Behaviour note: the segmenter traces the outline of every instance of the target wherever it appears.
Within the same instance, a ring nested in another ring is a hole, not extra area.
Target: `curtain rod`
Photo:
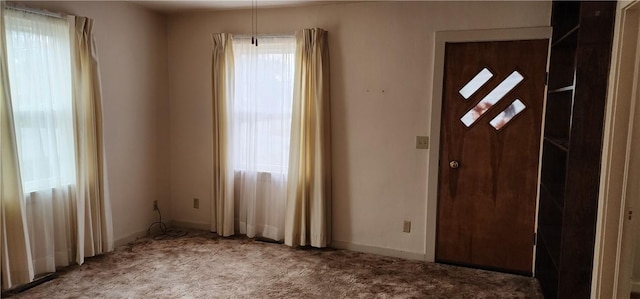
[[[60,13],[56,13],[41,9],[31,8],[23,6],[18,6],[12,3],[6,1],[5,6],[6,8],[27,13],[28,13],[45,16],[49,17],[62,19],[66,19],[66,15]]]
[[[259,34],[256,36],[265,38],[276,37],[291,37],[295,36],[295,33],[291,32],[289,33],[285,33],[265,34]],[[233,34],[231,35],[235,38],[242,39],[250,39],[252,36],[249,34]]]

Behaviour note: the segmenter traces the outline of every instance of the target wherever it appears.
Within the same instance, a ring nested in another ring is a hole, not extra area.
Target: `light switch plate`
[[[416,136],[416,148],[419,149],[428,149],[429,147],[429,137],[427,136]]]

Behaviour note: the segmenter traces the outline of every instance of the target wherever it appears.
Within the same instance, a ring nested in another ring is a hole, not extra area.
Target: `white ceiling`
[[[136,1],[131,1],[140,5],[156,11],[167,13],[175,13],[184,11],[203,10],[220,10],[243,9],[251,8],[252,4],[252,0],[199,0],[191,1],[169,0],[140,0]],[[350,0],[334,1],[310,0],[282,0],[278,1],[264,0],[257,0],[258,9],[270,7],[283,7],[300,6],[324,4],[342,2],[350,2]]]

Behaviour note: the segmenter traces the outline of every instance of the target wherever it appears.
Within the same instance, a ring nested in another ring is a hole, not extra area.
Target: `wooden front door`
[[[516,273],[531,275],[533,253],[539,154],[548,44],[548,40],[452,43],[446,43],[443,95],[436,250],[436,261]]]

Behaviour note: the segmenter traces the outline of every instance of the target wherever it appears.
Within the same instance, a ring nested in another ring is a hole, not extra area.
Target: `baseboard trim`
[[[172,222],[173,226],[184,228],[189,228],[210,231],[210,223],[194,222],[179,220],[173,220]]]
[[[640,293],[640,281],[632,281],[631,284],[631,291],[635,293]]]
[[[114,247],[118,247],[132,242],[143,237],[147,236],[147,231],[146,229],[141,231],[135,232],[118,239],[114,241]]]
[[[404,259],[424,261],[426,259],[426,255],[423,253],[411,252],[388,248],[357,244],[349,242],[345,242],[333,240],[331,243],[330,247],[340,249],[344,249],[358,252],[369,253],[379,255],[402,258]]]
[[[404,251],[395,249],[372,246],[333,240],[329,246],[338,249],[342,249],[385,256],[395,257],[412,260],[426,261],[426,254],[422,253]],[[176,227],[197,229],[210,231],[210,223],[194,222],[179,220],[171,220],[167,225]],[[143,237],[147,236],[147,230],[137,232],[133,233],[114,241],[115,248],[116,247],[127,244]]]

